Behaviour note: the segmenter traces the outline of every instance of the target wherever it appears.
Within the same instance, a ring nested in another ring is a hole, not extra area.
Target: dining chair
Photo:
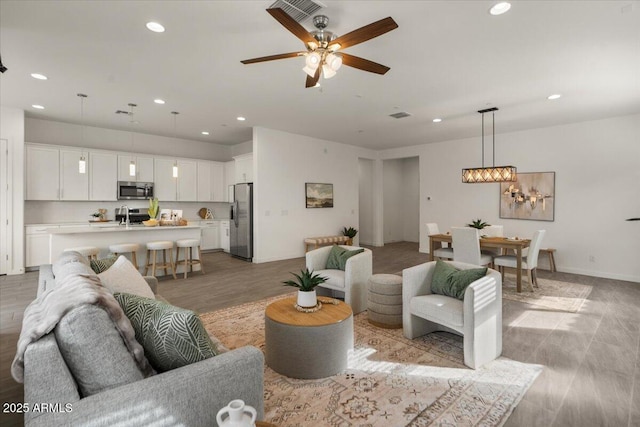
[[[534,291],[533,286],[538,287],[537,280],[537,263],[542,241],[547,230],[539,230],[535,232],[530,245],[526,254],[522,256],[522,269],[527,271],[530,286],[532,291]],[[517,256],[513,255],[505,255],[494,257],[494,264],[499,270],[504,280],[504,267],[517,268]]]
[[[503,225],[490,225],[480,230],[480,236],[493,237],[504,237],[504,229]],[[503,249],[482,249],[481,252],[482,253],[493,257],[503,255]]]
[[[482,254],[480,249],[479,234],[477,228],[465,227],[452,227],[452,244],[455,249],[453,261],[476,265],[483,266],[492,264],[493,256]]]
[[[453,259],[453,247],[442,247],[434,250],[434,254],[433,255],[434,259],[449,259],[449,260]],[[427,235],[429,236],[437,234],[440,234],[439,229],[437,223],[426,223],[427,231]]]

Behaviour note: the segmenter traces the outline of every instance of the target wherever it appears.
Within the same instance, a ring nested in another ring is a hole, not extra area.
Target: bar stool
[[[130,254],[132,262],[136,269],[138,269],[138,266],[136,252],[140,249],[140,245],[135,243],[123,243],[121,244],[114,244],[109,246],[109,251],[117,257],[122,254]]]
[[[98,247],[90,246],[83,246],[85,247],[81,247],[67,248],[62,251],[65,252],[75,251],[86,257],[90,260],[92,259],[97,261],[97,257],[100,251]]]
[[[193,271],[193,265],[199,264],[203,275],[205,274],[201,259],[193,259],[193,248],[197,246],[198,254],[199,258],[201,258],[200,239],[182,239],[176,241],[177,250],[176,257],[176,265],[178,266],[181,262],[179,259],[180,249],[184,247],[184,260],[182,261],[184,264],[184,278],[187,279],[187,271],[189,265],[192,273]],[[188,257],[187,254],[187,248],[188,250]]]
[[[169,258],[170,258],[169,263],[167,261],[166,250],[172,251],[173,247],[173,241],[154,241],[146,243],[147,253],[147,258],[144,275],[146,276],[150,266],[152,271],[152,276],[155,276],[156,271],[156,267],[164,269],[165,276],[168,274],[167,270],[171,267],[173,278],[177,279],[175,272],[175,266],[173,262],[173,255],[170,251]],[[163,259],[163,263],[158,264],[156,261],[158,251],[162,251]]]

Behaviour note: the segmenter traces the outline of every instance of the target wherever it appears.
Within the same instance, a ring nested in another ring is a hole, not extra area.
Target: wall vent
[[[277,0],[268,8],[281,8],[290,16],[299,23],[304,21],[315,14],[321,9],[327,6],[315,0]]]
[[[405,118],[411,116],[411,114],[407,112],[397,112],[399,113],[390,114],[389,116],[394,118],[397,119]]]

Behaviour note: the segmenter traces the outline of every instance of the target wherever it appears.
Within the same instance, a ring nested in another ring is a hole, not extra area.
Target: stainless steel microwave
[[[139,200],[150,199],[154,197],[154,184],[150,182],[132,182],[118,181],[118,200]]]

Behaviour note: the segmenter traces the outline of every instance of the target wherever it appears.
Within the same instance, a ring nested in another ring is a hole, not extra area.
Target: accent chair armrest
[[[326,265],[332,246],[326,246],[310,251],[305,254],[306,262],[306,267],[311,271],[323,270],[326,269]]]

